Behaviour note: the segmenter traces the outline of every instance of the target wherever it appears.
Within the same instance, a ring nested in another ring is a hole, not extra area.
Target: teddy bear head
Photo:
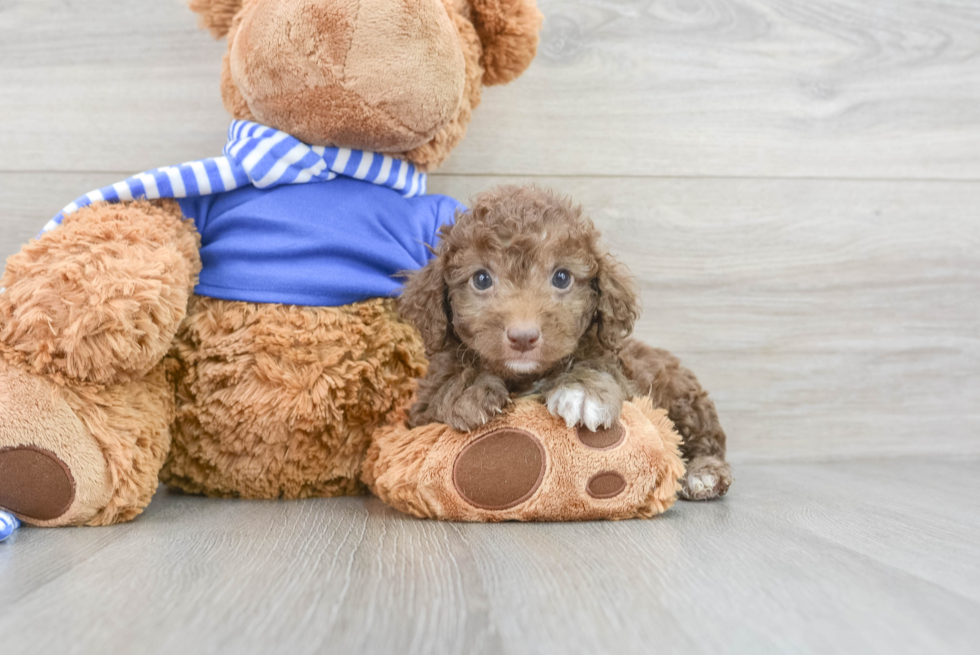
[[[222,64],[221,89],[224,104],[234,118],[255,121],[288,133],[307,143],[381,152],[410,161],[425,171],[440,165],[462,138],[473,109],[479,104],[482,86],[509,82],[523,72],[535,55],[542,18],[533,0],[191,0],[190,6],[201,15],[201,23],[217,37],[227,36],[228,48]]]

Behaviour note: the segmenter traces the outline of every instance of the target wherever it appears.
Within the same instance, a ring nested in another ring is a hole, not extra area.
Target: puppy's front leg
[[[569,427],[583,425],[593,432],[600,427],[609,427],[618,420],[623,403],[631,396],[629,384],[625,377],[617,371],[597,369],[583,364],[575,366],[557,376],[544,387],[545,401],[550,412],[564,419]]]
[[[470,431],[486,423],[496,415],[501,413],[510,400],[508,389],[503,381],[498,377],[486,372],[480,372],[470,385],[466,386],[450,406],[446,422],[455,429],[461,431]]]
[[[422,381],[419,391],[420,398],[410,412],[410,422],[413,427],[434,422],[446,423],[458,431],[470,431],[484,424],[501,412],[511,399],[505,383],[500,378],[489,373],[468,368],[455,371],[447,375],[433,376]]]

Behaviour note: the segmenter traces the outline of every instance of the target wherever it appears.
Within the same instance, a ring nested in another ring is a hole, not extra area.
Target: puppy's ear
[[[189,8],[199,14],[199,22],[200,26],[209,30],[216,39],[224,36],[228,33],[234,17],[241,8],[243,0],[190,0]]]
[[[398,302],[398,309],[401,316],[415,325],[422,336],[426,352],[429,356],[445,347],[448,339],[451,321],[447,286],[444,277],[445,269],[441,255],[443,248],[439,248],[436,256],[422,269],[408,274],[408,278]]]
[[[473,10],[473,22],[483,46],[483,55],[480,61],[484,69],[483,83],[487,85],[504,84],[518,77],[530,64],[536,54],[543,17],[537,8],[535,0],[469,0]]]
[[[640,313],[638,297],[634,279],[625,266],[618,262],[612,255],[605,253],[599,257],[599,270],[593,281],[593,287],[597,295],[597,307],[595,321],[597,328],[597,336],[601,344],[610,350],[617,351],[621,348],[623,340],[631,334],[634,324]]]

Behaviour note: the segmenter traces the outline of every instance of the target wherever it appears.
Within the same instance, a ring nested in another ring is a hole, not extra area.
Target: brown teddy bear
[[[418,332],[397,317],[391,297],[397,270],[421,267],[428,256],[424,247],[458,207],[450,198],[424,195],[424,172],[438,166],[461,140],[484,85],[509,82],[527,68],[535,53],[542,18],[531,0],[191,0],[206,27],[229,42],[221,77],[222,100],[234,119],[225,156],[152,171],[88,194],[65,208],[37,238],[8,260],[0,291],[0,504],[35,526],[104,525],[130,520],[145,508],[160,481],[193,493],[250,498],[292,498],[360,493],[359,470],[375,428],[390,423],[426,367]]]

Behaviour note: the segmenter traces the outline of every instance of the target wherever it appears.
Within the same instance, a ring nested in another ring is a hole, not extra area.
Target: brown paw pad
[[[0,449],[0,506],[26,518],[41,521],[53,520],[63,515],[71,506],[75,496],[75,481],[67,465],[51,451],[33,446],[17,446]]]
[[[541,484],[546,469],[544,448],[539,440],[529,432],[511,428],[503,428],[490,432],[469,444],[460,452],[455,461],[453,471],[453,482],[457,492],[469,504],[480,509],[501,510],[513,507],[529,499]]]
[[[587,493],[594,498],[599,499],[606,499],[615,497],[624,491],[626,487],[626,479],[620,474],[613,471],[604,471],[593,476],[588,482],[586,488]]]
[[[626,433],[625,429],[621,423],[617,421],[615,424],[607,428],[601,427],[595,431],[590,430],[584,426],[577,427],[577,435],[580,442],[589,448],[600,450],[609,450],[615,448],[623,442]]]

